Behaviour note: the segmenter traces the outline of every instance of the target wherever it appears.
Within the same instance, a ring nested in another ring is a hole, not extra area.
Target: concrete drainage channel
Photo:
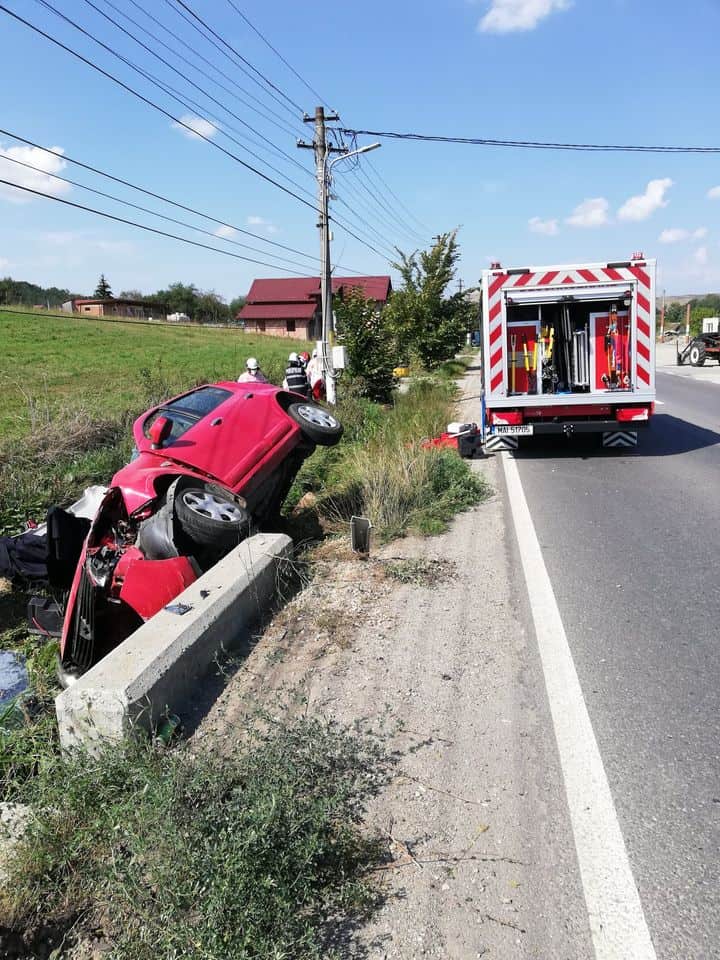
[[[152,730],[167,713],[183,715],[200,681],[216,658],[239,644],[273,601],[281,566],[290,556],[292,541],[288,536],[277,534],[258,534],[244,541],[176,598],[170,606],[159,612],[56,698],[56,708],[61,745],[66,749],[82,746],[87,747],[100,740],[120,740],[136,725]]]

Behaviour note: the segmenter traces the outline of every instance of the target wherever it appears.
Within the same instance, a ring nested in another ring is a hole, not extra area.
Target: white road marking
[[[657,960],[631,868],[603,763],[592,727],[563,624],[527,503],[516,462],[506,451],[502,456],[510,504],[528,591],[564,780],[572,827],[595,953],[597,960]]]

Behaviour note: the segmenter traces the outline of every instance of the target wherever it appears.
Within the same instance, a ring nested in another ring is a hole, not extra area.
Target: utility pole
[[[304,122],[314,122],[314,139],[312,145],[298,140],[298,147],[314,150],[318,188],[318,226],[320,233],[320,276],[322,325],[321,342],[321,355],[323,375],[326,387],[327,401],[333,405],[336,401],[336,390],[335,373],[332,362],[331,337],[333,328],[329,214],[328,205],[329,197],[328,166],[327,162],[330,154],[345,152],[340,148],[331,146],[327,141],[325,121],[339,121],[339,116],[333,113],[326,116],[324,106],[316,106],[314,117],[304,117]]]
[[[463,292],[463,283],[462,278],[459,278],[458,283],[458,291],[461,296]]]
[[[660,340],[662,341],[664,338],[665,316],[665,291],[663,288],[662,299],[661,311],[660,318]]]

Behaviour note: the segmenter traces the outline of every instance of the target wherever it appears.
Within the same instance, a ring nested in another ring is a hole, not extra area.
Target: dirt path
[[[385,723],[391,748],[401,756],[394,778],[370,809],[369,826],[387,837],[393,861],[379,876],[386,896],[384,906],[360,932],[351,933],[341,955],[409,960],[416,957],[579,960],[592,956],[551,730],[533,637],[528,642],[511,545],[507,544],[501,480],[495,459],[473,461],[497,492],[489,501],[457,518],[447,534],[426,540],[406,538],[378,551],[365,563],[335,545],[321,563],[321,574],[273,622],[195,735],[231,750],[250,705],[290,694],[297,708],[349,723],[360,720],[375,728]],[[471,369],[465,381],[462,419],[478,419],[479,374]]]

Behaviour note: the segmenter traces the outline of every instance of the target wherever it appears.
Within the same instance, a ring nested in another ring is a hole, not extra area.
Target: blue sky
[[[719,3],[701,0],[685,6],[665,0],[405,0],[340,3],[232,0],[351,128],[529,140],[696,145],[720,145],[717,132]],[[388,141],[357,169],[348,161],[336,165],[335,190],[351,209],[334,203],[333,211],[380,245],[412,250],[424,238],[459,225],[464,285],[473,285],[492,258],[513,265],[620,259],[640,249],[660,263],[660,287],[672,293],[720,290],[720,156],[565,153]],[[1,127],[242,228],[314,256],[318,245],[315,212],[155,111],[1,12],[3,59]],[[188,110],[56,17],[36,0],[2,0],[7,6],[136,88],[211,138],[313,202],[312,153],[296,149],[294,136],[312,131],[280,94],[280,104],[182,20],[174,0],[93,0],[95,5],[120,22],[222,103],[213,103],[111,25],[84,0],[50,0],[56,7],[111,47],[199,103]],[[246,292],[253,276],[283,275],[280,268],[259,266],[157,237],[0,186],[0,274],[91,293],[102,270],[117,291],[132,288],[148,292],[179,279],[230,297]],[[251,30],[227,0],[185,0],[212,28],[298,105],[312,114],[317,98]],[[261,260],[264,256],[139,213],[0,159],[1,177]],[[0,134],[2,152],[215,232],[219,225],[182,213],[45,154],[31,153]],[[337,227],[333,258],[347,268],[370,273],[389,272],[388,262]],[[221,83],[226,91],[185,65],[115,10],[123,11]],[[384,192],[375,170],[418,220],[411,219],[390,195],[383,211],[362,186],[368,176],[377,196]],[[268,151],[267,142],[234,144],[226,137],[250,134],[243,122],[291,156],[291,160]],[[260,117],[241,102],[238,84],[281,119]],[[224,228],[229,238],[273,253],[272,246]],[[311,273],[312,261],[304,258],[296,271]],[[197,54],[227,75],[214,73]]]

